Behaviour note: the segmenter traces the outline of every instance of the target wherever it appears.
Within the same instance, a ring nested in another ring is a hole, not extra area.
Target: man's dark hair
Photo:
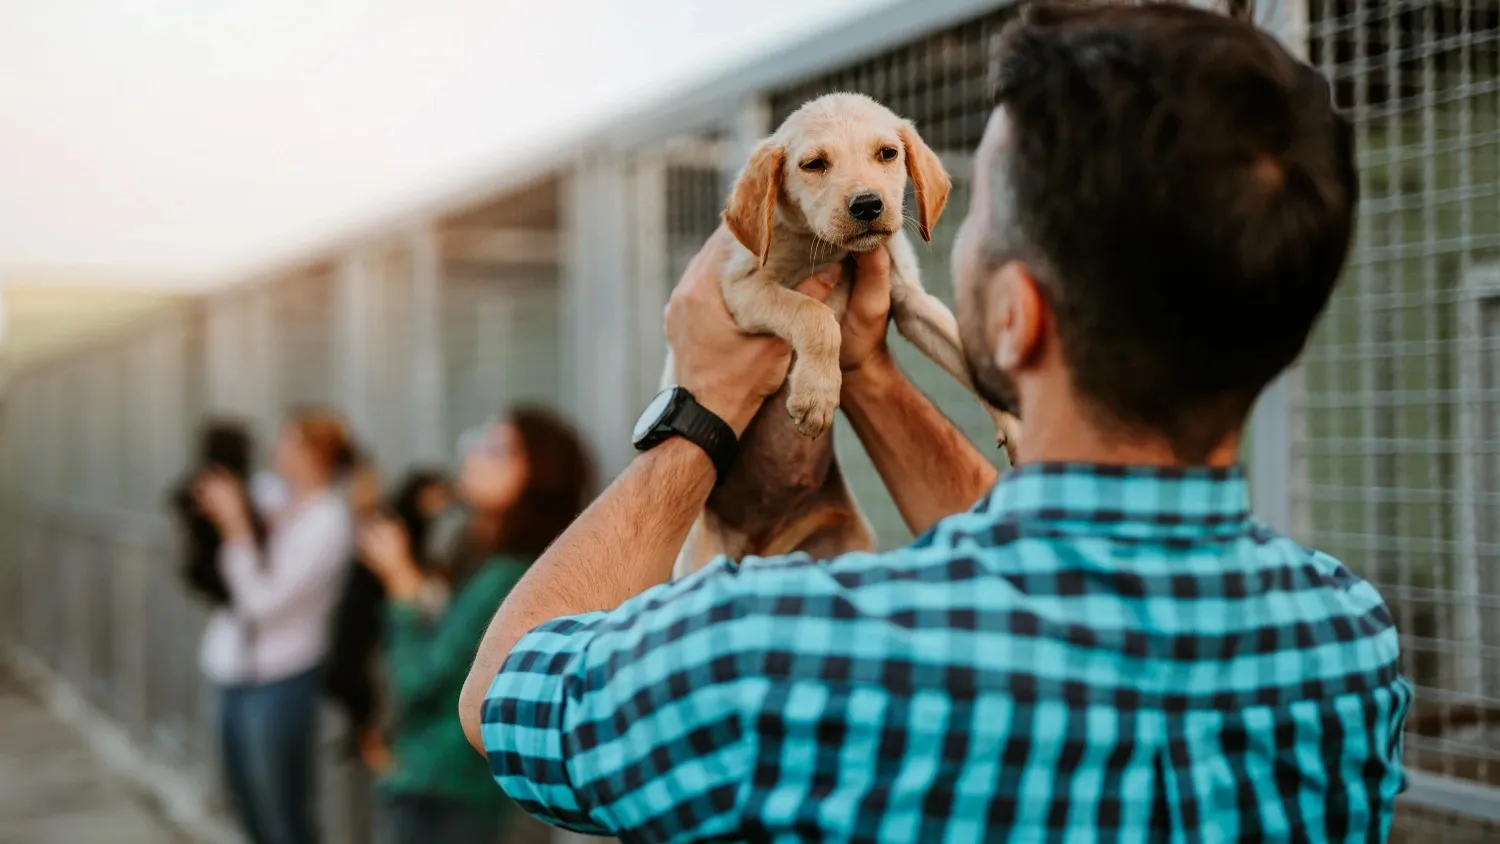
[[[1349,124],[1334,110],[1327,82],[1269,36],[1245,22],[1182,5],[1047,5],[1028,7],[1007,30],[997,70],[997,101],[1009,117],[1009,155],[996,155],[993,260],[1026,260],[1055,313],[1062,349],[1078,391],[1099,413],[1099,423],[1164,435],[1181,459],[1199,461],[1244,419],[1259,392],[1299,355],[1337,280],[1348,250],[1358,189]]]
[[[589,453],[575,430],[554,413],[541,407],[522,406],[510,409],[504,419],[518,434],[527,465],[527,482],[512,510],[505,514],[494,552],[535,559],[583,512],[591,499],[594,469]]]

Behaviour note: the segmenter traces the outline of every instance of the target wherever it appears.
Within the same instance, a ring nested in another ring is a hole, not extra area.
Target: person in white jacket
[[[279,507],[268,513],[268,538],[259,549],[250,530],[249,501],[230,479],[210,474],[195,486],[200,506],[214,521],[224,538],[218,560],[231,602],[213,613],[202,638],[200,667],[219,690],[219,721],[224,781],[251,844],[312,844],[318,836],[311,804],[320,671],[327,647],[331,618],[351,560],[353,526],[349,508],[335,484],[352,465],[354,453],[346,427],[337,415],[317,409],[293,414],[283,426],[275,448],[275,470],[285,486]]]

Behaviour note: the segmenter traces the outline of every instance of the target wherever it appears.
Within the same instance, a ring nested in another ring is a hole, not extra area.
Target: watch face
[[[655,396],[642,413],[636,422],[632,435],[633,441],[639,444],[660,424],[667,414],[674,400],[677,388],[673,387],[662,391]]]

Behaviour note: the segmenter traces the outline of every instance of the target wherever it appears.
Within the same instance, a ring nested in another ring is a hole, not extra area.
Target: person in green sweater
[[[573,429],[546,411],[521,408],[470,433],[460,444],[462,454],[458,486],[464,507],[459,526],[422,567],[417,560],[427,549],[414,549],[398,521],[377,518],[360,530],[361,558],[381,580],[388,596],[385,640],[390,728],[388,734],[389,758],[376,783],[393,844],[494,844],[504,821],[505,802],[491,780],[487,762],[468,745],[457,716],[459,695],[476,647],[496,609],[533,560],[583,511],[592,491],[592,462]]]

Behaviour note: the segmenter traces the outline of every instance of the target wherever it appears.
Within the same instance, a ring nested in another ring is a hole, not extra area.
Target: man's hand
[[[856,254],[856,277],[853,282],[847,312],[843,320],[840,354],[840,364],[845,373],[854,373],[872,361],[888,360],[887,337],[891,303],[890,254],[884,247]]]
[[[766,397],[772,394],[784,383],[792,357],[788,343],[774,336],[745,334],[737,327],[722,298],[720,270],[727,254],[728,242],[716,234],[692,261],[673,293],[665,311],[666,336],[672,351],[679,385],[691,392],[698,402],[724,419],[738,433],[744,431]],[[821,301],[826,299],[840,275],[841,269],[835,264],[807,279],[796,289]]]

